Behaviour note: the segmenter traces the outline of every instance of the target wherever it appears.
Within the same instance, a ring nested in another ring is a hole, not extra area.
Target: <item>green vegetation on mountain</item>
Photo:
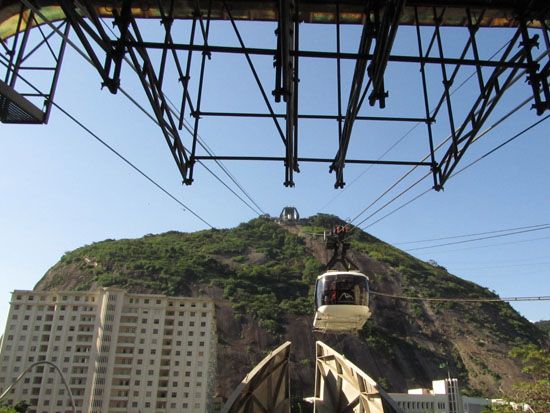
[[[170,295],[188,295],[193,284],[211,284],[223,288],[225,297],[230,300],[237,314],[249,315],[258,320],[261,326],[274,333],[279,333],[283,324],[283,314],[311,314],[313,310],[313,299],[309,292],[311,284],[323,266],[306,252],[303,239],[290,233],[272,221],[265,219],[257,219],[241,225],[233,230],[215,230],[186,234],[171,232],[155,236],[148,236],[135,240],[103,241],[68,252],[50,272],[53,276],[48,280],[46,288],[64,285],[73,274],[60,269],[70,267],[80,274],[81,281],[77,287],[86,290],[94,285],[106,287],[115,286],[136,292],[152,292]]]
[[[506,393],[505,404],[499,406],[495,406],[487,410],[492,413],[511,413],[518,410],[518,408],[514,408],[513,403],[520,404],[519,411],[525,411],[529,410],[523,408],[523,404],[529,405],[530,411],[539,412],[550,412],[550,351],[539,348],[533,345],[514,348],[510,352],[510,357],[520,360],[523,366],[523,372],[529,375],[531,379],[530,381],[523,380],[516,383],[511,390]]]
[[[546,333],[547,336],[550,337],[550,320],[542,320],[534,323],[539,329]]]
[[[37,285],[37,289],[60,289],[85,290],[105,286],[114,286],[138,293],[158,293],[170,295],[194,295],[217,289],[232,309],[234,318],[243,325],[251,321],[273,338],[272,344],[277,344],[294,334],[309,342],[315,339],[310,331],[305,332],[295,323],[301,318],[313,315],[313,287],[316,276],[322,272],[328,256],[320,239],[314,235],[343,222],[337,217],[321,214],[301,221],[296,225],[284,225],[267,218],[257,218],[232,229],[210,230],[193,233],[168,232],[132,240],[105,240],[67,252]],[[521,375],[519,367],[507,358],[508,351],[515,346],[540,343],[544,334],[505,303],[463,303],[397,299],[373,295],[371,299],[372,317],[354,340],[353,350],[346,350],[347,341],[335,338],[333,343],[358,363],[367,366],[377,380],[399,391],[407,387],[429,386],[432,379],[447,375],[447,370],[461,381],[469,393],[493,393],[501,385],[511,385],[514,370]],[[442,266],[421,261],[358,229],[350,233],[351,257],[370,278],[372,291],[408,297],[496,298],[495,294],[485,288],[451,275]],[[262,354],[272,348],[252,350],[257,338],[229,338],[222,335],[219,342],[226,347],[243,339],[241,354]],[[314,355],[301,349],[302,353],[298,360],[306,360]],[[313,375],[313,364],[309,362],[300,366]]]

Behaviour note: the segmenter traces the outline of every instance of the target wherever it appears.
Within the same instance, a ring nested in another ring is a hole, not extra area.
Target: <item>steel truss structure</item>
[[[21,4],[16,16],[15,31],[14,35],[0,43],[3,53],[0,54],[0,64],[5,68],[3,80],[0,80],[0,121],[4,123],[17,123],[38,124],[47,123],[48,121],[66,46],[65,39],[68,35],[70,27],[66,22],[56,23],[55,30],[39,25],[40,18],[32,11]],[[31,31],[40,33],[31,40]],[[56,31],[62,32],[64,37],[56,37]],[[35,79],[39,77],[43,79],[40,85]]]
[[[468,1],[342,0],[327,2],[300,0],[251,1],[217,0],[152,0],[146,4],[140,0],[97,1],[93,0],[61,0],[55,1],[5,0],[0,9],[0,33],[5,54],[1,61],[6,70],[5,80],[0,85],[0,113],[2,122],[47,123],[69,29],[73,31],[102,80],[102,84],[113,94],[119,90],[123,64],[128,63],[134,68],[185,184],[192,184],[195,162],[210,160],[250,160],[283,162],[285,169],[284,186],[294,187],[294,174],[303,162],[325,162],[336,177],[335,188],[344,188],[344,165],[353,163],[420,166],[430,168],[435,190],[441,190],[505,93],[521,75],[526,80],[533,94],[534,108],[538,116],[550,108],[550,91],[548,80],[550,73],[550,5],[545,1],[506,1],[472,0]],[[271,118],[284,148],[284,156],[247,156],[201,155],[197,149],[200,120],[208,117]],[[209,112],[203,110],[205,67],[212,54],[240,54],[245,58],[265,104],[266,112]],[[357,121],[420,122],[425,124],[429,156],[421,161],[348,159],[348,148]],[[423,100],[423,116],[364,116],[359,113],[367,104],[384,109],[390,92],[385,86],[388,65],[401,63],[416,63],[422,76],[419,86]],[[335,60],[338,94],[335,114],[313,114],[300,111],[300,62],[310,58]],[[304,157],[299,155],[300,119],[332,119],[338,123],[338,149],[333,158]],[[300,42],[300,27],[310,22],[320,22],[335,25],[337,51],[302,50]],[[479,91],[466,116],[458,116],[451,93],[461,68],[474,67]],[[246,46],[237,24],[238,20],[265,20],[277,22],[272,48],[251,48]],[[489,26],[506,26],[514,29],[503,51],[495,59],[482,59],[478,50],[479,28]],[[212,44],[209,40],[211,21],[221,19],[229,21],[239,43],[237,47]],[[417,51],[411,55],[395,54],[393,48],[398,30],[401,25],[413,26],[416,31]],[[447,55],[442,28],[448,26],[462,27],[467,33],[467,40],[458,56]],[[169,64],[175,66],[181,87],[179,113],[172,108],[166,98],[165,81]],[[350,23],[362,26],[357,53],[341,52],[341,25]],[[275,78],[271,93],[264,87],[251,56],[272,56]],[[52,72],[49,92],[41,92],[20,73],[26,69]],[[158,19],[164,30],[164,41],[147,40],[140,26],[140,18]],[[437,67],[444,85],[435,105],[431,105],[427,71]],[[341,62],[352,60],[355,65],[346,105],[342,95]],[[24,67],[27,58],[45,47],[53,59],[53,65],[46,67]],[[433,125],[437,120],[448,123],[450,135],[444,147],[435,147]],[[175,40],[173,26],[175,19],[189,19],[190,37],[185,41]],[[198,54],[200,60],[197,95],[192,96],[189,86],[193,57]],[[187,111],[193,118],[191,142],[184,145],[181,133]],[[40,31],[42,39],[29,50],[28,37],[33,27]],[[40,110],[28,101],[29,96],[42,98],[45,106]],[[22,93],[16,88],[21,81],[27,82],[35,92]],[[55,51],[51,43],[53,33],[61,34],[59,47]],[[276,113],[272,101],[285,103],[285,113]],[[104,18],[111,18],[118,32],[107,30]],[[16,26],[2,31],[2,26],[18,21]],[[444,155],[436,156],[440,148]]]

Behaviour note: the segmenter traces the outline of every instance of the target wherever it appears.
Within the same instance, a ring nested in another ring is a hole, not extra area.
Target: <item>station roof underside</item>
[[[436,1],[418,0],[407,2],[400,19],[400,24],[411,25],[415,23],[415,8],[418,8],[420,25],[434,25],[434,7],[446,9],[440,24],[444,26],[467,26],[464,10],[469,8],[472,12],[485,10],[480,23],[480,27],[513,27],[517,25],[517,17],[519,13],[525,13],[527,19],[546,20],[550,19],[550,3],[546,0],[498,0],[471,0],[463,1],[441,0]],[[277,21],[278,1],[225,0],[234,18],[239,20],[258,21]],[[300,0],[298,5],[301,20],[306,23],[322,23],[331,24],[336,22],[336,1]],[[0,38],[5,39],[15,33],[22,4],[19,0],[0,0]],[[340,5],[340,24],[363,24],[366,1],[355,0],[341,0]],[[136,0],[132,2],[132,15],[137,18],[161,18],[159,2],[165,10],[169,9],[170,0]],[[32,2],[40,7],[41,11],[48,20],[55,21],[65,19],[58,0],[40,0]],[[173,15],[174,19],[191,19],[194,13],[196,2],[192,0],[175,0]],[[99,16],[112,18],[112,10],[121,6],[122,0],[88,0],[88,3],[94,6]],[[225,21],[228,17],[222,0],[212,0],[211,5],[210,19]],[[203,0],[200,6],[204,14],[207,14],[208,1]],[[383,8],[385,1],[379,1],[378,5]],[[539,22],[533,22],[533,26],[538,27]]]

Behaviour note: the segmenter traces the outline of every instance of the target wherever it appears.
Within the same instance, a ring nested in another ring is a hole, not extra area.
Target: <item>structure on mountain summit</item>
[[[280,214],[280,217],[279,217],[281,221],[296,221],[300,219],[300,216],[297,209],[295,207],[287,206],[288,207],[284,207]]]

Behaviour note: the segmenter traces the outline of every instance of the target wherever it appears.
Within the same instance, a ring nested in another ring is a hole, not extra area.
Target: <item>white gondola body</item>
[[[356,271],[329,271],[317,277],[315,298],[316,308],[314,320],[314,330],[329,333],[334,333],[357,332],[365,323],[371,315],[368,305],[368,277],[361,273]]]

